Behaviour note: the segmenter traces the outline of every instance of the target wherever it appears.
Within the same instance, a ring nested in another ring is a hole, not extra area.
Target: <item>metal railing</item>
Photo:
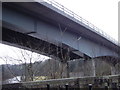
[[[39,81],[29,81],[25,82],[15,83],[2,84],[2,88],[5,88],[1,90],[11,90],[15,89],[15,90],[17,89],[22,90],[24,89],[27,90],[25,89],[30,90],[45,90],[43,89],[48,90],[53,90],[51,89],[60,90],[70,90],[68,89],[72,90],[81,89],[85,90],[83,89],[91,90],[95,89],[95,90],[99,89],[97,90],[120,90],[120,76],[119,74],[117,75],[104,76],[98,77],[89,76],[85,77],[74,77],[68,78],[54,79]],[[88,88],[90,89],[87,89]]]
[[[90,30],[97,33],[98,34],[110,41],[117,45],[119,45],[120,45],[120,44],[118,44],[118,41],[117,41],[109,35],[101,30],[101,29],[98,28],[94,25],[88,21],[84,19],[78,15],[76,14],[72,11],[68,9],[62,5],[57,2],[53,0],[42,0],[48,3],[49,4],[50,4],[56,8],[62,11],[66,14],[77,20],[81,23],[84,23],[82,24],[89,26],[87,27],[92,28]]]

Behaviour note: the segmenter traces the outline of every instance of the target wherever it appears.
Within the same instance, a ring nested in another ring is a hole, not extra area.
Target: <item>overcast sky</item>
[[[79,15],[93,24],[108,34],[112,37],[117,40],[118,38],[118,1],[120,0],[54,0],[60,3],[69,9],[73,11],[77,14]],[[17,57],[13,55],[15,55],[15,54],[12,49],[13,49],[13,47],[8,47],[6,44],[5,46],[1,44],[0,45],[0,55],[10,55],[14,57]],[[0,61],[1,64],[5,62],[1,61]],[[14,48],[16,51],[17,49]],[[14,54],[11,54],[12,53]]]
[[[120,0],[53,0],[56,1],[60,3],[71,10],[75,12],[75,13],[79,15],[93,24],[108,34],[115,39],[118,40],[118,3]]]

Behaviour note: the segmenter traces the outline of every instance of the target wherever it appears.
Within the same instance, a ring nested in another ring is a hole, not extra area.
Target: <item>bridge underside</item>
[[[79,24],[73,20],[68,17],[64,16],[62,13],[58,13],[55,8],[52,10],[53,7],[47,7],[47,5],[43,5],[42,3],[36,3],[38,2],[34,3],[4,3],[2,12],[3,10],[2,16],[4,17],[0,18],[0,19],[3,23],[3,39],[4,43],[18,47],[25,48],[49,56],[53,56],[57,57],[63,61],[77,59],[82,58],[86,59],[98,57],[103,56],[117,56],[118,58],[118,46],[107,40],[101,36],[96,33],[91,31],[88,27],[80,23]]]
[[[27,35],[28,34],[25,34],[13,31],[3,27],[2,30],[2,39],[3,43],[14,46],[22,48],[28,49],[35,52],[48,56],[53,57],[53,56],[59,59],[63,62],[67,62],[65,61],[70,60],[82,58],[91,58],[86,55],[81,55],[81,56],[71,52],[70,49],[71,48],[67,46],[62,43],[56,43],[56,45],[48,42],[46,41],[45,41],[35,38],[32,37]]]

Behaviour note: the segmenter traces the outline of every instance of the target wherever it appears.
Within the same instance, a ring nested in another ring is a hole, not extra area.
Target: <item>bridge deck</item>
[[[101,35],[100,35],[94,31],[95,30],[84,23],[79,21],[70,15],[67,14],[63,11],[62,11],[50,4],[45,2],[10,2],[8,3],[4,2],[3,5],[3,20],[2,18],[3,26],[1,26],[9,30],[19,32],[25,35],[31,36],[32,38],[36,38],[42,40],[46,35],[47,42],[52,44],[55,45],[57,44],[53,43],[56,41],[58,44],[59,42],[63,45],[58,47],[62,48],[66,47],[65,51],[67,51],[69,48],[70,53],[72,53],[71,57],[75,57],[71,59],[73,59],[81,57],[87,56],[87,58],[91,57],[92,58],[102,56],[114,56],[118,57],[118,55],[120,48],[118,45],[112,42],[106,38]],[[13,45],[17,44],[18,43],[12,42],[10,42],[10,38],[6,37],[4,37],[6,33],[5,32],[2,40],[10,43],[14,43]],[[64,53],[64,56],[66,56],[67,52]],[[27,36],[23,36],[24,39]],[[52,51],[50,54],[53,53]],[[31,46],[34,47],[34,46],[35,45]],[[64,36],[63,34],[64,32]]]

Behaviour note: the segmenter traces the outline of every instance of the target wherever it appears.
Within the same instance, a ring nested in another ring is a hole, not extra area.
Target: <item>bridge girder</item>
[[[59,58],[57,59],[60,60],[62,62],[67,62],[65,61],[76,59],[83,58],[84,55],[82,53],[81,56],[76,54],[71,51],[70,52],[70,47],[64,47],[63,43],[56,43],[56,45],[52,43],[35,38],[32,37],[27,35],[28,34],[25,34],[17,32],[4,28],[2,28],[3,32],[2,30],[2,37],[3,43],[17,47],[30,50],[31,51],[37,52],[37,53],[41,54],[51,57]]]
[[[46,53],[53,54],[57,45],[54,43],[52,42],[57,41],[57,43],[61,43],[62,47],[62,51],[65,55],[63,56],[66,56],[69,48],[70,59],[78,58],[83,58],[88,57],[86,58],[93,57],[105,56],[109,55],[118,56],[118,50],[120,47],[116,46],[116,45],[95,33],[90,31],[86,26],[83,26],[69,19],[69,15],[68,17],[63,16],[63,14],[61,13],[59,13],[53,9],[53,10],[49,7],[48,7],[41,3],[33,2],[35,3],[4,3],[3,6],[3,19],[2,17],[3,26],[5,30],[3,31],[3,39],[5,39],[7,40],[2,40],[7,42],[16,44],[15,41],[11,40],[9,40],[10,38],[5,36],[6,32],[4,32],[6,30],[10,33],[14,32],[18,33],[19,32],[23,34],[24,34],[23,38],[28,37],[26,36],[36,39],[42,40],[42,42],[45,42],[46,47],[50,44],[47,44],[50,43],[51,46],[53,50],[53,52],[50,52],[49,53],[47,48],[45,49]],[[46,34],[46,38],[49,40],[47,41],[43,40],[44,39],[41,35],[45,36]],[[20,35],[19,41],[20,40],[23,40]],[[57,56],[61,57],[62,53]],[[61,50],[61,47],[59,47],[59,50]],[[55,14],[56,18],[56,20],[54,17]],[[64,31],[64,36],[62,35],[63,33]],[[49,15],[53,15],[53,16],[49,16]],[[14,37],[14,36],[15,35],[11,36]],[[8,41],[7,39],[5,38],[8,38]],[[80,38],[80,40],[77,39]],[[35,15],[32,14],[34,13]],[[25,46],[27,45],[22,45]],[[61,21],[62,19],[62,23]]]

